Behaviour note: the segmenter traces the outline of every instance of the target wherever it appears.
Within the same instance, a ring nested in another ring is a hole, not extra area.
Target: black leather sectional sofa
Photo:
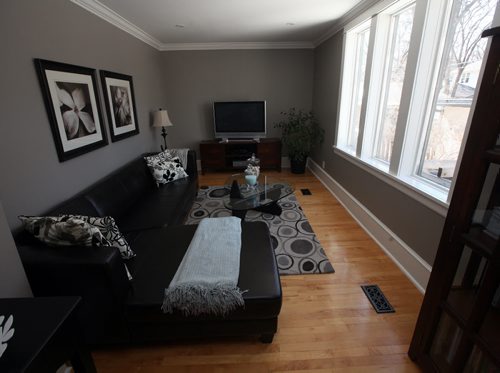
[[[173,277],[196,230],[196,226],[182,225],[197,193],[198,179],[196,168],[196,153],[189,151],[187,169],[188,177],[157,188],[141,156],[99,182],[49,211],[44,215],[75,214],[93,216],[112,216],[137,256],[126,263],[134,279],[129,281],[118,249],[111,247],[90,248],[86,247],[53,248],[38,242],[25,231],[16,235],[16,241],[34,296],[81,295],[83,300],[79,316],[88,344],[101,344],[155,342],[190,337],[258,335],[263,342],[271,342],[277,327],[277,320],[282,301],[280,281],[268,229],[264,223],[243,223],[239,286],[243,290],[248,290],[244,295],[245,307],[222,317],[210,316],[186,317],[181,314],[162,314],[161,307],[164,291]]]

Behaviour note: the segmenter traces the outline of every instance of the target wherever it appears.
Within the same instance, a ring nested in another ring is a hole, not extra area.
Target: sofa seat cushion
[[[224,317],[207,315],[188,318],[181,313],[165,314],[161,311],[164,290],[169,284],[175,274],[196,229],[195,225],[179,226],[141,232],[136,238],[132,245],[137,253],[137,257],[129,261],[134,280],[128,301],[126,316],[129,322],[169,322],[213,320],[221,319],[228,320],[267,319],[277,317],[281,308],[281,287],[273,250],[271,245],[268,227],[263,222],[251,223],[244,222],[242,226],[242,244],[240,264],[240,274],[238,284],[241,290],[249,290],[244,294],[245,308],[236,310]]]
[[[163,227],[177,223],[180,217],[183,221],[184,216],[178,216],[185,214],[184,209],[180,207],[187,201],[191,202],[196,192],[196,182],[189,178],[185,178],[161,186],[158,188],[153,189],[131,206],[126,214],[121,215],[115,218],[118,226],[122,232],[130,232]]]

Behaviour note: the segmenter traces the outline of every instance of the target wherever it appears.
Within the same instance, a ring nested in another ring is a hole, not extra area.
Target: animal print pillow
[[[22,222],[26,230],[35,236],[36,238],[50,246],[88,246],[92,247],[113,246],[119,249],[122,259],[128,259],[135,256],[128,243],[118,229],[114,220],[112,217],[92,217],[72,215],[64,215],[56,217],[44,217],[24,216],[22,215],[18,217]],[[132,277],[125,263],[124,264],[128,279],[132,281]]]
[[[129,259],[135,257],[136,255],[133,251],[123,235],[120,231],[113,217],[109,216],[103,217],[95,217],[76,215],[63,215],[59,218],[72,217],[77,218],[83,220],[93,226],[98,228],[109,243],[109,246],[112,246],[118,248],[123,259]]]
[[[34,235],[36,238],[50,246],[73,246],[77,245],[82,246],[104,246],[109,245],[109,243],[98,228],[90,224],[79,218],[70,216],[65,218],[53,217],[34,217],[20,216],[19,218],[23,223],[26,230]]]

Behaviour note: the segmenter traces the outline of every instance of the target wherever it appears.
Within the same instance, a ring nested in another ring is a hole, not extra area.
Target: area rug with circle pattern
[[[264,221],[269,226],[272,243],[275,253],[280,274],[288,275],[334,273],[333,267],[320,244],[295,195],[291,194],[278,202],[283,211],[280,216],[273,215],[252,210],[248,211],[244,221]],[[198,224],[201,219],[208,217],[216,217],[231,216],[231,211],[224,207],[223,200],[229,193],[229,189],[219,186],[201,186],[189,215],[186,224]]]

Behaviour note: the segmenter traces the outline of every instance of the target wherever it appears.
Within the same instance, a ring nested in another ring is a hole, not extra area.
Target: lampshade
[[[153,127],[164,127],[173,126],[173,125],[170,120],[168,115],[167,110],[162,110],[160,109],[154,113],[153,122]]]

